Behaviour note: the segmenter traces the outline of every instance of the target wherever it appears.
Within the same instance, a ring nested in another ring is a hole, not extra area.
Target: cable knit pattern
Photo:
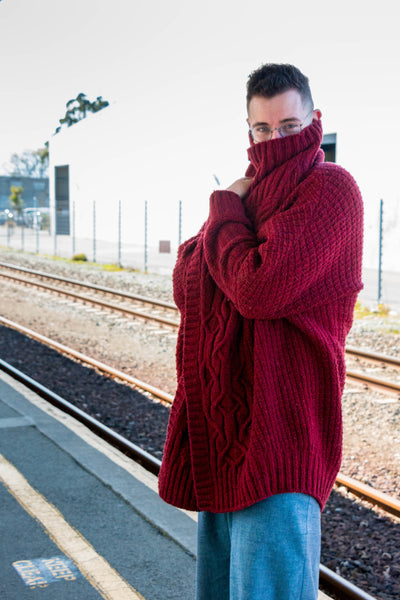
[[[159,493],[165,501],[186,509],[219,512],[238,510],[276,493],[301,492],[314,496],[323,509],[340,466],[342,433],[341,400],[345,376],[344,353],[345,338],[351,326],[355,301],[361,287],[362,227],[362,203],[359,189],[350,175],[337,165],[323,162],[321,122],[315,121],[298,135],[253,145],[248,151],[251,164],[247,173],[255,178],[244,202],[234,192],[218,191],[211,195],[209,217],[200,232],[180,247],[173,277],[175,301],[182,315],[176,353],[178,386],[170,418],[159,480]]]

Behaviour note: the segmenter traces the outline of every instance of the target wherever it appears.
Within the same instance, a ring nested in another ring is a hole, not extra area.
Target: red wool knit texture
[[[247,174],[255,178],[245,201],[232,191],[216,191],[211,195],[209,217],[198,234],[180,246],[173,277],[175,302],[182,314],[176,354],[177,370],[177,391],[171,411],[159,481],[159,494],[167,502],[186,509],[225,512],[239,510],[274,494],[296,492],[313,495],[323,509],[332,488],[341,463],[342,435],[341,400],[345,377],[345,340],[351,326],[357,294],[362,288],[361,275],[363,206],[358,186],[346,170],[334,164],[323,162],[321,121],[317,120],[299,134],[254,145],[248,151],[250,162]]]

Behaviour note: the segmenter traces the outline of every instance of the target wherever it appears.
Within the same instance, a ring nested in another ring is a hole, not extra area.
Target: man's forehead
[[[302,117],[304,110],[301,96],[297,90],[288,90],[288,91],[269,98],[261,96],[254,96],[250,101],[248,111],[249,118],[253,121],[261,122],[267,124],[271,121],[283,121],[297,119]]]

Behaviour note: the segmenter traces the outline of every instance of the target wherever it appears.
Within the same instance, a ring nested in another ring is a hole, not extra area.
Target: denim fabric
[[[296,493],[275,495],[240,511],[220,514],[205,512],[199,513],[196,600],[316,600],[318,595],[319,568],[321,535],[320,528],[320,507],[316,500],[310,496]]]

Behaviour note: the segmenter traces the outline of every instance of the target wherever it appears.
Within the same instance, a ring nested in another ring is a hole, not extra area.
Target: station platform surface
[[[195,514],[175,509],[160,500],[157,493],[157,478],[89,431],[86,427],[60,411],[0,370],[0,600],[88,600],[102,598],[113,600],[194,600],[196,540],[197,519]],[[326,600],[327,596],[321,593],[318,600]]]

